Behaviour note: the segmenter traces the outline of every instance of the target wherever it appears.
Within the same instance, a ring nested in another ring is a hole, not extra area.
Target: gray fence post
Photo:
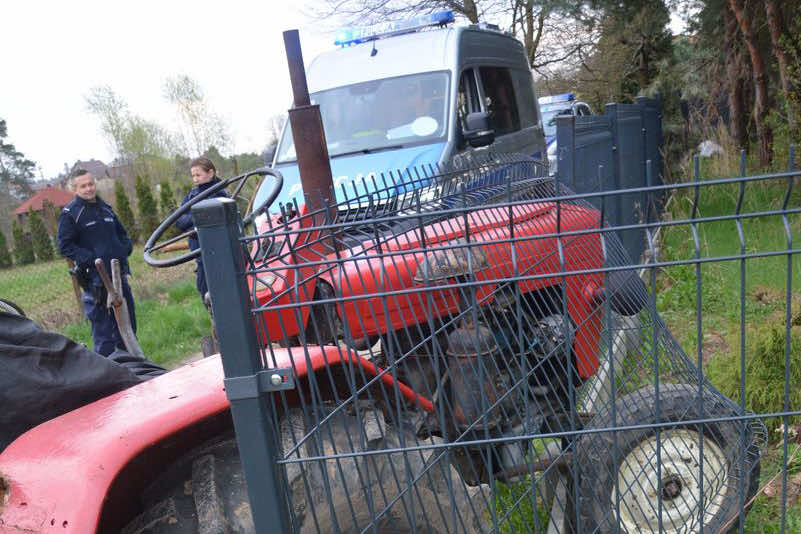
[[[279,440],[276,434],[276,426],[259,382],[259,374],[264,371],[256,341],[256,334],[251,314],[251,305],[245,273],[246,268],[241,239],[240,217],[234,200],[226,198],[201,201],[191,208],[201,247],[203,263],[210,293],[225,374],[226,393],[229,399],[243,468],[247,483],[252,515],[257,532],[290,532],[288,510],[284,500],[283,479],[276,463]]]
[[[619,135],[618,112],[618,104],[613,103],[605,105],[605,113],[610,119],[610,128],[612,136],[613,165],[612,172],[612,182],[616,191],[622,189],[621,184],[621,167],[619,159],[620,152],[619,147],[620,140]],[[618,226],[622,225],[622,199],[620,194],[615,195],[614,209],[615,213],[614,221],[614,225]]]
[[[565,184],[569,184],[571,188],[576,189],[575,149],[576,149],[575,115],[556,116],[557,139],[559,140],[557,145],[558,157],[557,175],[560,183]]]

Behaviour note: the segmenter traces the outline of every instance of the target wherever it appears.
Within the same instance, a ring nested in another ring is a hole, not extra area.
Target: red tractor
[[[506,158],[433,177],[427,175],[413,194],[372,206],[355,203],[338,205],[337,223],[324,222],[328,211],[293,207],[259,220],[258,232],[231,240],[242,261],[238,279],[252,311],[248,326],[263,371],[249,381],[229,372],[225,387],[220,357],[207,358],[49,421],[19,437],[0,455],[2,532],[252,532],[265,518],[249,505],[247,489],[256,490],[248,468],[246,436],[264,422],[235,427],[246,469],[237,450],[229,403],[267,399],[279,457],[268,457],[277,471],[279,501],[286,508],[269,520],[300,532],[453,532],[482,532],[510,520],[492,494],[499,482],[525,478],[527,487],[544,492],[542,470],[574,467],[579,474],[565,502],[585,532],[610,530],[615,524],[648,532],[699,520],[712,531],[736,516],[740,486],[750,498],[758,475],[753,429],[745,423],[713,421],[739,412],[736,406],[703,383],[702,406],[692,381],[692,365],[658,320],[639,333],[656,332],[651,340],[639,339],[639,352],[668,362],[673,383],[662,383],[658,418],[655,392],[645,366],[618,370],[618,399],[585,414],[582,384],[595,374],[608,352],[611,314],[653,316],[638,278],[630,274],[617,241],[603,231],[600,211],[558,189],[534,161]],[[224,246],[203,249],[225,365],[239,315],[218,271],[226,261]],[[227,235],[238,226],[234,202],[199,203],[194,212],[203,248],[209,246],[208,228],[221,213]],[[533,443],[544,436],[562,440],[560,453],[544,459]],[[705,444],[700,468],[689,451],[699,443]],[[281,187],[280,175],[264,170],[272,178],[275,191]],[[661,448],[661,463],[642,462],[652,457]]]
[[[317,197],[307,192],[320,189],[304,176],[305,202],[267,211],[283,185],[280,175],[266,168],[222,183],[222,187],[262,174],[261,202],[241,224],[234,201],[199,199],[170,216],[149,241],[148,252],[173,220],[190,208],[198,230],[222,354],[186,366],[46,422],[21,436],[0,455],[0,532],[123,533],[268,532],[434,532],[545,531],[541,510],[553,501],[567,513],[564,529],[579,532],[714,532],[731,528],[758,481],[759,427],[740,417],[742,410],[703,381],[656,314],[653,303],[613,234],[603,223],[603,211],[556,183],[539,163],[523,157],[488,156],[458,167],[387,177],[379,186],[335,202],[330,185]],[[592,401],[591,379],[601,370],[612,378],[608,402]],[[568,490],[556,493],[542,473],[564,472]],[[637,356],[631,365],[615,358],[621,343]],[[639,318],[628,332],[621,317]]]

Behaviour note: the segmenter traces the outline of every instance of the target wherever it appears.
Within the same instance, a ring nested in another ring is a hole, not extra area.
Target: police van
[[[381,27],[347,29],[337,32],[335,44],[339,47],[318,56],[306,68],[311,101],[320,106],[337,198],[340,202],[355,187],[360,194],[379,187],[382,173],[397,182],[407,168],[433,169],[433,165],[451,163],[455,157],[491,148],[494,152],[523,153],[544,161],[546,147],[532,79],[523,45],[509,34],[487,25],[457,26],[452,12],[440,12]],[[284,186],[277,202],[286,203],[303,198],[291,128],[287,120],[271,164],[283,174]],[[260,191],[255,200],[256,204],[268,191]]]
[[[576,100],[575,94],[571,93],[564,93],[560,94],[544,96],[538,99],[547,147],[547,155],[549,163],[549,170],[551,174],[555,174],[557,170],[557,151],[556,118],[561,115],[567,115],[582,116],[591,115],[592,111],[590,107],[587,103]]]

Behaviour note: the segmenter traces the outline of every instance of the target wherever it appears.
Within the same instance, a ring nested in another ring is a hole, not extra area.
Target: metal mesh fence
[[[759,487],[760,459],[768,438],[763,420],[781,417],[785,425],[801,412],[789,402],[792,284],[799,251],[791,236],[801,210],[793,193],[794,172],[726,179],[644,187],[624,192],[644,197],[643,220],[620,228],[604,224],[606,207],[622,191],[599,191],[579,196],[546,175],[537,163],[522,156],[491,156],[458,168],[413,170],[382,177],[373,184],[350,184],[340,205],[312,212],[296,204],[256,219],[256,232],[244,235],[233,203],[217,199],[193,209],[207,272],[239,446],[257,531],[334,532],[717,532],[744,528],[745,515]],[[734,313],[742,345],[725,356],[740,361],[739,394],[735,400],[722,394],[706,377],[704,267],[721,262],[748,262],[772,258],[780,261],[784,313],[780,330],[787,340],[777,364],[785,377],[785,402],[778,411],[754,414],[747,409],[745,331],[752,327],[745,302],[746,274],[734,286],[744,306]],[[696,287],[676,324],[678,337],[696,346],[689,357],[656,309],[670,269],[694,270]],[[706,246],[705,226],[732,224],[741,237],[731,254]],[[629,259],[615,233],[632,228],[645,231],[649,264]],[[751,220],[773,220],[784,240],[775,248],[755,235],[749,248],[743,230]],[[734,195],[733,211],[711,214],[698,211],[700,195]],[[653,200],[671,191],[681,209],[660,222]],[[666,232],[681,243],[675,256],[665,260],[657,253]],[[751,191],[776,196],[768,206],[748,210]]]

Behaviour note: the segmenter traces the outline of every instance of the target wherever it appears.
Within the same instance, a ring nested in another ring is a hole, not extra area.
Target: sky
[[[224,117],[231,125],[234,152],[261,152],[267,142],[269,117],[284,112],[291,105],[291,92],[282,39],[283,30],[299,29],[306,63],[319,53],[333,47],[333,24],[329,21],[319,21],[309,15],[311,0],[212,1],[204,0],[141,0],[134,2],[82,0],[56,1],[31,0],[21,1],[6,0],[0,12],[4,51],[0,89],[0,117],[7,121],[9,140],[30,159],[38,163],[42,177],[50,178],[78,160],[99,159],[108,163],[114,154],[101,132],[98,120],[87,112],[85,97],[93,86],[108,85],[127,102],[134,114],[174,128],[174,111],[163,98],[162,88],[165,78],[185,73],[201,84],[213,110]]]
[[[232,127],[234,152],[261,151],[267,143],[268,118],[290,107],[291,93],[282,36],[284,30],[299,29],[306,63],[317,54],[333,47],[332,31],[310,16],[305,2],[281,0],[243,1],[172,0],[125,2],[83,0],[55,1],[4,1],[0,19],[3,35],[4,54],[0,86],[0,117],[7,121],[9,142],[38,164],[45,178],[58,174],[67,163],[93,158],[108,162],[114,157],[96,118],[87,112],[85,97],[93,86],[108,85],[127,102],[133,113],[165,125],[174,126],[174,111],[163,98],[162,83],[167,77],[186,73],[201,85],[214,111],[226,118]]]

